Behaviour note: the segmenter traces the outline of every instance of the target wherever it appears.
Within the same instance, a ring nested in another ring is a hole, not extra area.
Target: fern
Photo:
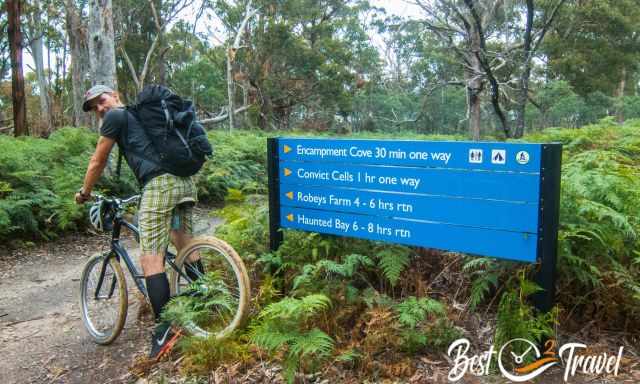
[[[527,301],[528,297],[532,294],[539,291],[540,287],[526,278],[526,271],[523,269],[518,272],[518,278],[511,280],[511,285],[507,287],[500,301],[497,314],[497,320],[494,343],[498,346],[505,344],[506,342],[515,338],[523,338],[528,340],[541,342],[544,337],[553,337],[557,314],[556,309],[544,314],[536,314],[534,310]],[[520,353],[523,351],[515,351]]]
[[[378,259],[378,264],[386,278],[388,279],[392,286],[395,286],[401,274],[408,265],[410,261],[410,251],[407,247],[399,246],[386,246],[376,253]]]
[[[308,329],[307,323],[311,318],[328,309],[332,303],[329,298],[320,294],[314,294],[298,299],[289,297],[268,306],[258,315],[257,322],[250,330],[250,340],[257,345],[275,355],[278,351],[284,353],[284,376],[288,382],[292,383],[303,359],[309,364],[316,364],[330,356],[334,348],[334,342],[332,338],[318,328]]]
[[[408,353],[413,354],[429,346],[436,348],[441,348],[447,345],[452,341],[460,337],[460,331],[454,327],[450,320],[446,316],[446,307],[440,302],[430,298],[418,298],[411,296],[393,307],[397,315],[397,319],[399,326],[400,348]]]
[[[428,315],[441,316],[445,315],[445,308],[443,304],[436,300],[428,298],[422,298],[418,299],[412,296],[400,303],[394,306],[394,308],[398,315],[398,320],[401,325],[411,328],[414,328],[428,316]]]
[[[345,363],[354,363],[362,357],[362,353],[360,352],[355,348],[350,348],[350,349],[342,353],[335,358],[335,361]]]
[[[223,317],[232,315],[237,305],[236,299],[223,280],[219,271],[208,272],[196,282],[190,285],[190,289],[199,294],[192,296],[178,296],[173,298],[165,308],[162,313],[163,320],[173,321],[179,324],[185,325],[191,323],[195,323],[206,326],[214,326],[217,324],[211,324],[211,314],[216,313]]]
[[[321,294],[312,294],[299,299],[288,297],[281,300],[266,307],[258,316],[259,319],[278,319],[285,320],[302,321],[320,311],[328,309],[331,303],[330,299],[326,296]]]
[[[477,258],[469,257],[463,266],[463,270],[470,275],[472,279],[469,309],[474,310],[478,305],[484,301],[493,288],[497,288],[500,276],[509,270],[509,264],[503,262],[499,263],[492,259],[488,258]]]
[[[384,293],[379,292],[373,288],[369,287],[363,291],[361,295],[362,301],[366,304],[369,309],[380,306],[383,307],[388,307],[392,305],[392,299]]]
[[[333,276],[337,276],[343,278],[348,278],[352,277],[359,267],[370,267],[374,265],[374,262],[367,256],[356,254],[346,256],[343,263],[339,263],[332,260],[325,259],[319,261],[314,264],[308,264],[303,267],[302,273],[295,278],[293,282],[293,288],[294,290],[303,285],[307,285],[319,278],[321,274],[324,274],[324,278],[328,279]]]
[[[310,355],[321,358],[325,358],[332,354],[334,343],[333,339],[319,329],[315,328],[298,337],[292,339],[290,343],[290,352],[300,358],[305,358]]]

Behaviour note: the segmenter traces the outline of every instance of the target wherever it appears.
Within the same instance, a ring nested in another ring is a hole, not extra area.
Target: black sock
[[[186,262],[185,271],[188,277],[193,281],[197,280],[200,276],[204,274],[204,268],[200,259],[196,260],[198,261],[192,263]],[[195,270],[197,270],[197,274]]]
[[[163,308],[170,298],[170,292],[169,285],[166,273],[163,272],[145,277],[147,289],[150,301],[154,311],[156,321],[160,320],[160,315]]]

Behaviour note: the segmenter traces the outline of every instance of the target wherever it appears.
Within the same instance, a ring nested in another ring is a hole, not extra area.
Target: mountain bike
[[[179,325],[189,333],[194,336],[223,338],[243,323],[247,313],[250,296],[250,283],[244,263],[236,252],[229,244],[215,237],[196,237],[175,254],[166,249],[165,264],[168,274],[171,296],[181,299],[179,308],[184,308],[186,314]],[[103,230],[111,233],[110,249],[106,252],[91,257],[84,267],[80,283],[80,309],[85,328],[96,343],[105,345],[111,343],[118,337],[124,326],[128,308],[128,291],[122,264],[126,267],[139,291],[148,299],[144,278],[120,241],[121,229],[125,227],[132,231],[137,242],[139,242],[139,232],[138,227],[124,218],[126,208],[138,202],[140,194],[124,199],[94,195],[96,204],[102,204]],[[184,260],[195,260],[199,258],[202,263],[202,272]]]

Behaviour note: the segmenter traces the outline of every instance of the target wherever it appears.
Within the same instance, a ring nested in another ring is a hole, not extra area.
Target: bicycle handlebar
[[[131,203],[136,202],[137,202],[141,195],[134,195],[124,199],[122,199],[114,197],[108,197],[100,194],[96,194],[92,193],[91,196],[92,197],[97,201],[105,200],[106,201],[115,203],[117,207],[121,208]]]

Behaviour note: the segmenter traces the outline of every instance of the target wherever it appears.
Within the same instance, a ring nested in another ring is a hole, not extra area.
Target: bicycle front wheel
[[[105,345],[111,343],[117,338],[124,326],[128,307],[128,301],[126,283],[121,266],[114,256],[105,264],[105,258],[109,256],[109,252],[91,258],[86,264],[81,277],[80,296],[80,305],[82,318],[85,328],[96,343]]]
[[[170,274],[170,287],[172,295],[178,296],[173,300],[178,302],[175,308],[181,313],[174,313],[174,318],[190,333],[194,336],[223,338],[243,323],[248,311],[250,296],[250,282],[244,263],[234,249],[224,241],[213,237],[199,237],[188,243],[179,253],[175,261],[177,269],[173,269]]]

